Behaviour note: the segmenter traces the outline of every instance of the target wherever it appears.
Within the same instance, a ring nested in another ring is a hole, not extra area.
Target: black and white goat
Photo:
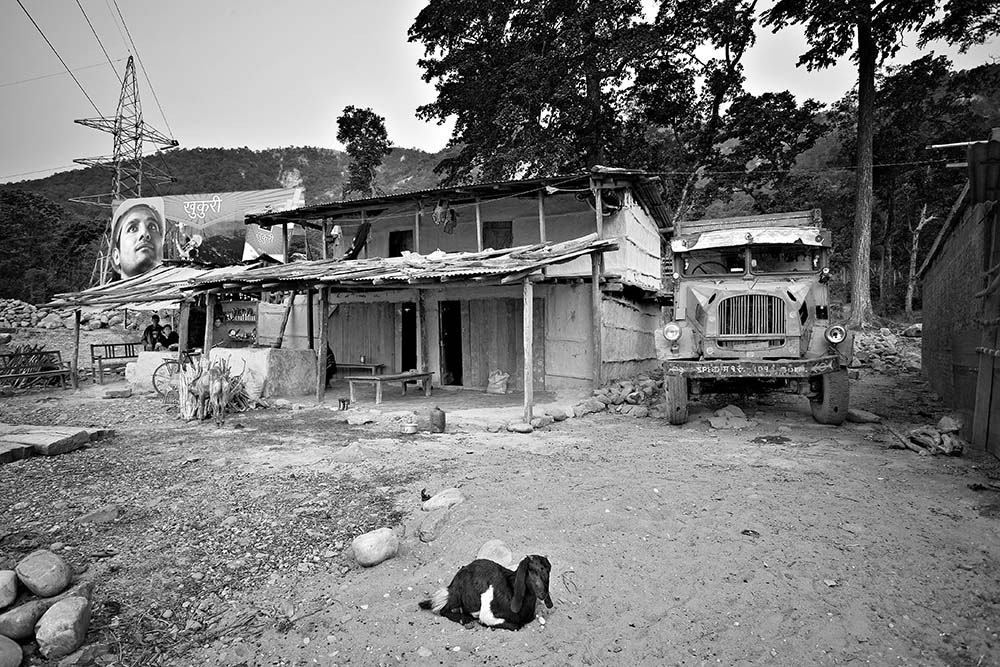
[[[549,609],[553,607],[548,588],[551,567],[547,558],[539,555],[529,555],[520,562],[516,571],[512,571],[491,560],[478,559],[461,568],[448,586],[435,592],[432,597],[419,603],[420,608],[431,610],[451,620],[464,624],[470,623],[477,619],[482,624],[492,628],[517,630],[534,619],[536,602],[541,599]]]

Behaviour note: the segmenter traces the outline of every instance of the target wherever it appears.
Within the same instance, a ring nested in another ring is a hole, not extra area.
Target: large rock
[[[17,596],[17,574],[12,570],[0,570],[0,610],[13,603]]]
[[[423,503],[422,508],[425,511],[432,511],[437,509],[448,508],[463,502],[465,498],[462,492],[457,488],[449,488],[439,492]]]
[[[112,654],[112,649],[110,645],[105,643],[95,643],[83,647],[59,660],[58,667],[86,667],[94,664],[96,660],[102,656]]]
[[[120,508],[116,505],[112,504],[94,510],[80,517],[77,521],[80,523],[96,523],[100,524],[113,522],[120,516]]]
[[[574,416],[579,417],[589,414],[604,411],[607,405],[596,398],[591,398],[574,406]]]
[[[549,406],[544,409],[544,414],[550,416],[557,422],[566,420],[569,416],[569,412],[563,408],[558,406]]]
[[[882,418],[878,415],[865,410],[854,408],[848,409],[847,421],[854,423],[860,423],[864,424],[869,423],[878,423],[882,421]]]
[[[397,555],[399,544],[399,540],[395,532],[388,528],[381,528],[356,537],[352,542],[352,551],[357,562],[364,567],[371,567]]]
[[[17,606],[0,615],[0,635],[18,640],[27,639],[32,636],[36,623],[46,611],[59,601],[68,597],[83,597],[90,598],[93,588],[93,582],[83,582],[74,586],[60,596],[38,600],[31,601]]]
[[[46,549],[39,549],[26,556],[16,565],[15,570],[19,579],[32,593],[42,597],[50,597],[58,594],[63,591],[69,586],[72,576],[71,568],[61,557]]]
[[[506,430],[510,432],[526,434],[531,433],[535,430],[531,423],[518,422],[507,424]]]
[[[497,539],[493,539],[486,542],[479,550],[477,554],[477,559],[486,559],[491,560],[505,567],[510,567],[513,557],[511,550],[507,547],[503,541]]]
[[[0,635],[0,667],[19,667],[23,658],[23,653],[19,644],[11,639],[4,636]]]
[[[74,596],[59,601],[46,611],[35,626],[35,637],[42,655],[50,659],[63,657],[75,651],[82,646],[88,630],[91,616],[91,604],[87,598]]]

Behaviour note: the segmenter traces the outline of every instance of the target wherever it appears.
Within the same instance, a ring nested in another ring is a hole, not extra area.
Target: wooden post
[[[206,296],[206,306],[205,327],[202,358],[207,363],[213,343],[215,313],[216,307],[216,298],[214,294],[208,293]]]
[[[480,199],[477,197],[475,201],[476,230],[477,236],[477,247],[480,252],[484,250],[483,229],[481,214]]]
[[[533,284],[529,275],[523,279],[523,335],[524,363],[523,377],[524,387],[524,401],[523,420],[526,424],[532,421],[533,396]]]
[[[539,234],[540,242],[545,243],[547,240],[546,226],[544,210],[544,191],[540,190],[538,194],[538,208]]]
[[[178,319],[178,361],[182,360],[182,356],[188,347],[188,340],[190,333],[189,329],[190,309],[190,302],[185,300],[180,302],[180,307]]]
[[[328,346],[327,342],[328,334],[329,306],[329,292],[327,286],[321,286],[319,290],[320,306],[320,326],[317,350],[317,383],[316,400],[320,403],[324,402],[326,389],[326,370],[328,359]]]
[[[600,254],[594,252],[591,256],[592,266],[592,344],[593,362],[592,373],[594,389],[598,389],[602,383],[602,314],[601,310],[602,296],[600,287],[601,273],[601,263]]]
[[[428,371],[427,343],[425,302],[423,290],[417,290],[416,309],[417,347],[417,368],[421,371]]]
[[[599,239],[603,238],[602,189],[596,185],[594,186],[595,206],[596,228],[597,234]]]
[[[284,312],[282,321],[279,330],[275,344],[271,347],[278,349],[282,348],[283,338],[297,292],[296,290],[292,290],[288,299]]]
[[[364,258],[367,259],[368,257],[368,243],[371,237],[369,232],[369,235],[365,238],[365,242],[363,248]],[[363,225],[367,220],[366,211],[362,209],[361,214],[361,224]]]
[[[81,315],[80,309],[74,310],[74,347],[73,356],[71,362],[71,381],[74,389],[79,389],[79,357],[80,337]]]
[[[315,349],[314,344],[314,319],[313,292],[311,288],[306,290],[307,302],[307,317],[308,339],[308,349]]]
[[[420,243],[421,209],[422,205],[418,202],[414,218],[414,252],[420,255]]]
[[[328,259],[328,250],[327,246],[328,236],[328,229],[327,220],[324,218],[322,221],[322,237],[321,256],[324,260]]]
[[[289,254],[289,241],[288,228],[287,223],[282,223],[282,245],[283,251],[284,263],[289,263],[290,259]]]

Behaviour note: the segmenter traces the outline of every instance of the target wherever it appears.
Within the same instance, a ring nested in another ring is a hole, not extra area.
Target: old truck
[[[831,233],[823,228],[820,210],[681,222],[668,241],[666,302],[663,308],[664,324],[656,333],[657,356],[664,369],[665,411],[671,423],[680,424],[687,420],[689,396],[741,384],[756,383],[808,396],[814,420],[824,424],[842,424],[847,415],[849,399],[847,368],[852,359],[853,335],[834,319],[829,294]]]

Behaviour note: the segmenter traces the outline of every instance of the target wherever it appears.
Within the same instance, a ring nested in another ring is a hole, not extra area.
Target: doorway
[[[439,306],[440,334],[440,352],[442,385],[463,386],[462,346],[462,321],[460,301],[440,301]]]
[[[417,368],[417,337],[416,314],[416,304],[412,302],[403,302],[401,312],[401,348],[400,369],[402,373],[408,370],[422,370]]]

